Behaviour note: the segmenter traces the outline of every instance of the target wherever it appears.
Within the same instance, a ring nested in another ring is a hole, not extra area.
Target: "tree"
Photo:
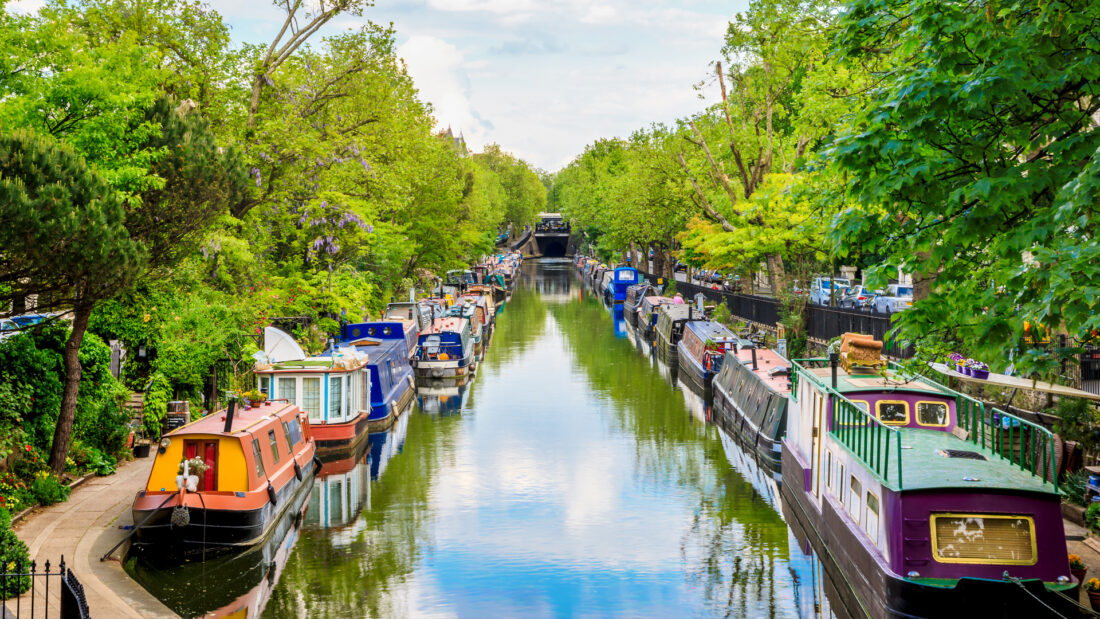
[[[913,341],[930,343],[962,339],[986,354],[1003,355],[1019,341],[1025,320],[1087,340],[1100,323],[1095,291],[1100,283],[1100,254],[1095,215],[1100,189],[1100,135],[1096,120],[1100,107],[1100,44],[1095,35],[1100,6],[1085,0],[1040,3],[1012,0],[975,6],[946,4],[932,0],[894,2],[856,0],[840,18],[835,44],[838,52],[875,72],[867,105],[847,118],[830,153],[861,205],[842,210],[831,238],[841,257],[856,251],[879,251],[885,258],[873,281],[881,283],[898,266],[913,275],[919,295],[913,309],[899,317],[900,329]],[[1023,361],[1044,370],[1056,367],[1058,361],[1037,351]]]
[[[65,380],[49,465],[59,475],[63,470],[76,409],[81,372],[79,352],[92,310],[98,300],[112,296],[132,282],[149,258],[146,248],[131,238],[125,227],[125,209],[117,193],[71,148],[25,130],[0,136],[0,214],[7,225],[0,227],[0,244],[3,248],[4,257],[0,280],[9,286],[13,295],[63,293],[71,304],[73,324],[63,355]]]

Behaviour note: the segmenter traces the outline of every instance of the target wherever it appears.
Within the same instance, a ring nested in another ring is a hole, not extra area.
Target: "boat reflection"
[[[375,481],[383,474],[391,459],[400,454],[406,438],[410,415],[405,411],[399,418],[397,422],[385,432],[373,433],[368,437],[368,447],[370,459],[370,478]]]
[[[686,406],[694,418],[704,424],[712,421],[712,413],[711,404],[706,398],[703,392],[695,384],[684,380],[682,376],[677,376],[675,384],[677,388],[683,396]]]
[[[472,378],[464,377],[451,377],[453,378],[422,379],[417,382],[417,392],[420,411],[432,414],[451,415],[460,413],[467,403]]]

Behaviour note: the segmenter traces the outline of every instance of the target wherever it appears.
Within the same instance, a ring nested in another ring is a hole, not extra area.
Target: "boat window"
[[[293,453],[292,447],[295,443],[294,439],[293,439],[289,425],[286,421],[283,421],[282,424],[284,435],[287,445],[287,451],[288,455]]]
[[[274,430],[269,430],[268,433],[269,442],[274,464],[278,464],[280,460],[276,436]]]
[[[906,425],[909,421],[909,406],[908,402],[895,400],[881,400],[876,403],[876,411],[878,419],[886,424]]]
[[[338,376],[330,377],[329,383],[328,404],[328,421],[338,421],[342,420],[341,410],[342,394],[342,378]]]
[[[866,497],[866,515],[864,528],[870,538],[877,546],[878,540],[879,503],[876,495],[868,490]]]
[[[252,443],[257,476],[263,476],[265,471],[262,459],[262,454],[259,439],[253,438]]]
[[[386,335],[391,335],[392,331],[391,327],[388,326],[383,328],[383,334]]]
[[[289,427],[291,439],[291,444],[297,444],[301,439],[301,431],[299,422],[297,416],[288,423]]]
[[[369,372],[365,370],[361,372],[362,376],[362,397],[361,410],[370,410],[370,405],[369,397],[370,389],[370,381]]]
[[[323,420],[321,405],[321,386],[319,377],[304,377],[302,380],[303,393],[302,402],[302,408],[306,411],[311,422],[319,422]]]
[[[853,413],[855,419],[849,421],[845,419],[843,415],[837,414],[838,419],[834,419],[834,427],[862,427],[867,424],[867,420],[857,413]],[[855,407],[864,413],[870,413],[870,407],[868,401],[856,400],[849,400]],[[838,405],[838,411],[840,406],[843,402],[842,400]]]
[[[1001,565],[1034,565],[1037,560],[1034,521],[1030,516],[948,513],[933,513],[931,517],[931,527],[933,556],[936,561],[942,563],[990,564]]]
[[[831,450],[826,450],[826,484],[828,488],[832,488],[833,484],[832,474],[833,472],[833,466],[832,455]]]
[[[840,464],[838,468],[839,472],[837,478],[837,491],[836,495],[840,500],[842,504],[843,502],[845,486],[845,468],[843,464]]]
[[[926,401],[916,402],[917,421],[921,426],[941,427],[946,427],[948,424],[948,408],[945,402]]]
[[[259,391],[265,395],[270,397],[271,393],[270,387],[271,381],[270,377],[266,376],[260,376],[258,383],[259,383],[258,387]]]
[[[850,480],[849,508],[849,512],[855,520],[858,525],[861,519],[861,499],[862,489],[860,481],[853,475]]]

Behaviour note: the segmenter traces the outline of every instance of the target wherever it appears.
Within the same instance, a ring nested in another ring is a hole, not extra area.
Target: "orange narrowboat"
[[[203,546],[248,546],[264,539],[285,509],[291,506],[317,470],[316,450],[307,415],[296,405],[278,401],[267,402],[241,411],[232,402],[227,410],[204,417],[169,433],[163,437],[145,489],[138,493],[132,508],[137,543],[184,549]]]

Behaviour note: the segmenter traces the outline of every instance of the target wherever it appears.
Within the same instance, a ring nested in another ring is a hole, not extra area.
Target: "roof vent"
[[[977,452],[961,450],[943,449],[938,452],[939,455],[948,458],[969,459],[974,460],[987,461],[987,458],[983,455]]]

